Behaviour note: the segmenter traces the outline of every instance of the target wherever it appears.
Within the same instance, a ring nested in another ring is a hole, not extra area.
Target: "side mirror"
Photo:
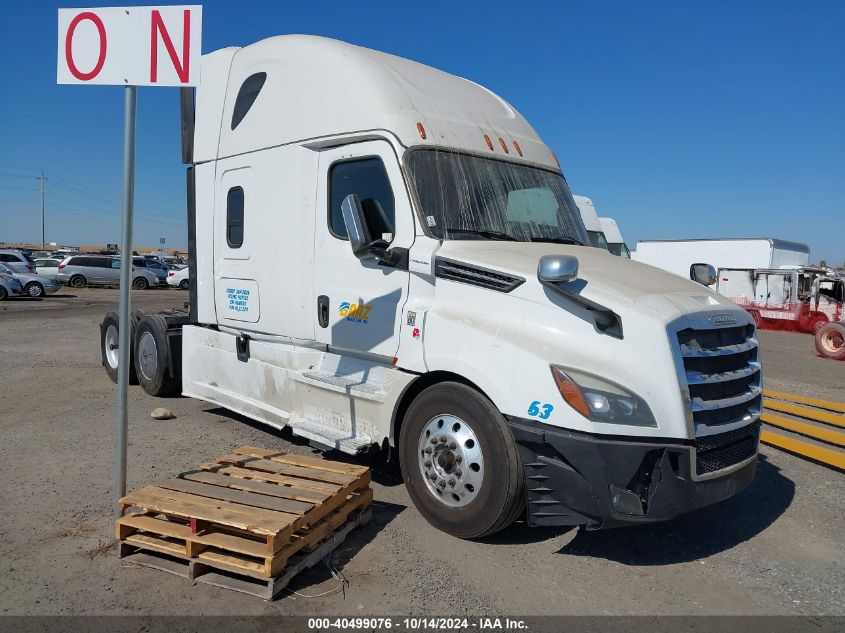
[[[690,270],[690,279],[705,286],[711,286],[715,284],[717,280],[717,271],[713,266],[705,263],[696,263],[691,265]]]
[[[578,277],[579,262],[576,257],[568,255],[547,255],[541,257],[538,266],[537,276],[541,283],[546,283],[553,284],[572,281]]]
[[[359,197],[355,194],[350,194],[343,201],[341,205],[342,215],[353,254],[360,260],[377,259],[384,254],[386,244],[381,240],[373,240],[370,235],[366,220]]]

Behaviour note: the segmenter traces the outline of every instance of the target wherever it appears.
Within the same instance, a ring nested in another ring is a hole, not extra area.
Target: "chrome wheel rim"
[[[43,294],[43,290],[39,284],[32,284],[28,290],[28,296],[35,298],[39,297]]]
[[[147,380],[152,380],[155,375],[157,367],[157,345],[154,337],[149,331],[145,331],[141,335],[138,342],[138,356],[140,371]]]
[[[423,428],[418,444],[418,464],[421,474],[430,493],[439,501],[448,507],[464,507],[476,499],[483,485],[484,471],[483,456],[480,443],[473,429],[461,418],[448,414],[432,417]]]
[[[118,362],[118,330],[116,326],[110,325],[106,331],[104,339],[104,351],[106,359],[110,367],[114,369],[117,368]]]

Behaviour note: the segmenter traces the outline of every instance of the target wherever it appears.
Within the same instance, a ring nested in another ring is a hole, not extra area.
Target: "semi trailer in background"
[[[590,198],[578,195],[573,195],[581,219],[586,229],[590,244],[595,247],[608,250],[608,243],[594,204]]]
[[[477,84],[399,57],[320,37],[284,36],[204,54],[200,88],[183,91],[183,159],[188,165],[189,310],[133,315],[133,365],[137,380],[149,395],[183,393],[344,453],[380,452],[398,458],[410,497],[428,522],[458,537],[479,537],[500,530],[522,515],[530,525],[584,525],[594,529],[664,520],[733,496],[752,482],[756,468],[762,384],[755,325],[749,314],[717,293],[680,277],[594,248],[556,159],[531,126],[509,103]],[[111,312],[101,324],[102,363],[111,376],[116,373],[116,317]]]
[[[685,278],[689,278],[691,266],[696,263],[707,263],[716,268],[773,269],[784,267],[797,267],[809,265],[809,247],[805,244],[772,238],[725,238],[720,239],[650,240],[639,241],[632,256],[634,260],[660,268]]]
[[[608,249],[612,254],[631,259],[631,254],[625,242],[621,232],[615,219],[607,217],[600,217],[599,220],[607,242]]]

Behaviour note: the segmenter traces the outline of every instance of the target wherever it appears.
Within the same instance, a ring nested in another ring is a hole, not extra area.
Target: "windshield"
[[[439,239],[458,240],[499,239],[521,241],[557,241],[583,244],[587,242],[587,236],[568,186],[560,173],[499,160],[441,150],[415,150],[408,154],[407,165],[422,208],[423,218],[430,232]]]
[[[586,230],[589,237],[590,244],[594,247],[603,249],[608,251],[608,244],[605,236],[603,232],[599,231],[594,231]]]
[[[614,255],[619,256],[630,259],[630,251],[625,243],[608,243],[608,249],[610,253]]]

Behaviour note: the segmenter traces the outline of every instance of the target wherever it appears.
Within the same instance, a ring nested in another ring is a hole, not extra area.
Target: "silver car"
[[[48,277],[35,274],[17,272],[12,270],[4,264],[0,264],[0,274],[10,275],[19,281],[23,289],[24,295],[34,298],[38,298],[42,297],[46,294],[51,294],[59,290],[60,285],[57,279],[53,277]]]
[[[9,274],[0,272],[0,301],[4,300],[10,297],[19,297],[23,295],[23,290],[20,283],[16,278]]]
[[[74,255],[68,257],[59,264],[57,277],[59,281],[75,288],[80,288],[90,285],[120,285],[121,258],[99,255]],[[158,277],[151,271],[133,266],[132,273],[132,287],[136,289],[145,289],[158,284]]]
[[[27,273],[35,273],[35,269],[34,260],[29,256],[19,250],[13,249],[0,249],[0,264],[4,264],[9,268],[16,272]]]

